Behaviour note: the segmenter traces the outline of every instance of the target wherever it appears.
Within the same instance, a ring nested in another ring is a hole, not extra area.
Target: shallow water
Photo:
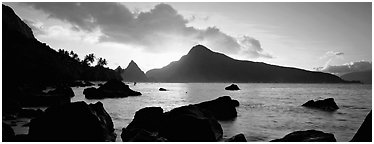
[[[371,85],[347,84],[265,84],[243,83],[238,84],[241,90],[237,91],[227,91],[223,88],[231,84],[228,83],[138,83],[135,85],[129,84],[131,89],[141,92],[142,96],[101,100],[106,110],[112,118],[117,135],[117,141],[121,141],[120,135],[122,128],[127,126],[131,122],[136,111],[144,107],[155,106],[163,107],[164,111],[168,111],[173,108],[188,104],[192,104],[214,99],[227,94],[241,103],[237,109],[238,113],[236,120],[230,121],[220,121],[224,131],[224,137],[229,137],[242,132],[246,137],[248,141],[269,141],[273,139],[280,138],[291,132],[299,130],[315,129],[334,134],[338,141],[349,141],[355,133],[372,107],[371,95],[372,95]],[[334,112],[327,112],[300,106],[307,101],[313,99],[329,98],[332,97],[340,108]],[[84,98],[83,92],[84,88],[72,88],[76,96],[72,98],[72,101],[85,101],[89,103],[93,103],[99,100],[88,100]],[[160,87],[165,88],[170,91],[158,91]]]

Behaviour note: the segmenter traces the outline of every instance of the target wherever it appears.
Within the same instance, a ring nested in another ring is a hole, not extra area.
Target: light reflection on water
[[[121,141],[120,135],[121,129],[130,123],[136,111],[144,107],[155,106],[163,107],[164,111],[168,111],[176,107],[200,102],[217,98],[221,96],[228,95],[240,102],[240,106],[237,108],[238,116],[235,121],[230,121],[220,122],[224,130],[224,137],[229,137],[242,132],[246,137],[248,141],[269,141],[273,139],[280,138],[291,132],[299,130],[316,129],[326,132],[333,133],[338,141],[349,141],[360,126],[366,115],[371,109],[371,85],[325,84],[250,84],[239,83],[240,91],[227,91],[223,89],[230,84],[228,83],[138,83],[135,86],[131,84],[129,85],[131,89],[141,92],[142,96],[122,98],[97,100],[85,100],[83,93],[83,88],[72,88],[76,95],[71,101],[85,101],[91,103],[102,101],[106,110],[111,116],[114,123],[117,135],[117,141]],[[301,107],[302,104],[311,99],[327,98],[332,97],[340,108],[335,112],[325,112],[318,110]],[[167,89],[169,91],[158,91],[160,87]]]

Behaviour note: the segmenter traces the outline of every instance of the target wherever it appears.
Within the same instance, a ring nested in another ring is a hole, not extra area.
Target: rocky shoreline
[[[88,104],[82,101],[77,102],[55,103],[50,106],[45,110],[35,110],[20,108],[16,114],[16,117],[31,118],[31,122],[24,126],[29,127],[28,134],[15,134],[13,130],[9,125],[4,123],[4,116],[3,119],[3,141],[24,142],[114,142],[118,136],[125,142],[247,142],[246,138],[244,134],[240,133],[228,138],[223,137],[224,130],[218,121],[234,121],[238,115],[236,108],[240,106],[240,102],[228,96],[222,96],[212,100],[178,107],[166,112],[160,107],[145,107],[138,110],[129,124],[122,128],[121,134],[117,135],[114,131],[114,125],[111,117],[108,112],[104,109],[104,105],[99,101],[94,104]],[[326,133],[322,131],[310,129],[310,130],[297,131],[287,134],[282,138],[271,140],[271,142],[335,142],[336,140],[333,133]],[[119,97],[128,97],[127,91],[131,90],[126,84],[116,81],[109,81],[97,89],[103,89],[108,93],[114,93]],[[301,106],[309,108],[315,108],[329,112],[336,110],[338,107],[332,98],[328,99],[315,101],[311,100]],[[371,133],[368,135],[367,131],[371,131],[371,111],[363,123],[360,128],[351,141],[371,141]],[[68,88],[57,88],[46,93],[48,94],[63,95],[69,98],[73,96]],[[111,97],[101,97],[104,98],[113,98]]]

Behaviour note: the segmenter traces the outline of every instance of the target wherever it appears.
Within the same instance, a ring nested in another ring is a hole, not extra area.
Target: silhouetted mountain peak
[[[115,69],[117,70],[118,68],[118,70],[122,69],[121,66],[119,66]]]
[[[115,71],[120,74],[125,70],[123,69],[122,69],[119,65],[115,70]]]
[[[122,76],[125,81],[147,81],[147,78],[144,73],[132,59],[126,69],[123,70]]]
[[[147,77],[159,82],[260,82],[283,83],[281,82],[290,83],[343,83],[344,81],[338,77],[330,74],[318,72],[313,72],[295,68],[278,66],[257,62],[237,60],[221,53],[215,52],[202,45],[196,45],[189,51],[187,55],[183,56],[179,61],[173,62],[166,66],[160,69],[152,69],[147,72]]]
[[[188,55],[203,54],[201,53],[205,54],[210,53],[215,53],[209,49],[208,48],[204,46],[199,44],[200,45],[197,45],[193,47],[192,48],[189,52]]]
[[[132,60],[131,61],[126,69],[139,69],[140,71],[140,69],[136,63]]]

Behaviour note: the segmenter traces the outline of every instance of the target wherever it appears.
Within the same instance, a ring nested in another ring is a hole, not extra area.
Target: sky
[[[98,57],[104,57],[108,62],[108,67],[114,69],[119,66],[125,69],[131,60],[135,61],[144,72],[148,70],[165,66],[171,62],[179,60],[181,56],[186,55],[195,44],[202,44],[214,51],[223,53],[235,59],[261,62],[276,65],[327,72],[339,75],[356,71],[371,70],[372,54],[372,6],[371,2],[329,3],[323,2],[313,3],[269,2],[215,3],[211,2],[199,3],[183,3],[179,2],[169,3],[101,3],[14,3],[6,2],[2,4],[10,6],[32,29],[36,38],[40,41],[46,43],[56,50],[63,49],[76,52],[82,59],[85,55],[93,53]]]

